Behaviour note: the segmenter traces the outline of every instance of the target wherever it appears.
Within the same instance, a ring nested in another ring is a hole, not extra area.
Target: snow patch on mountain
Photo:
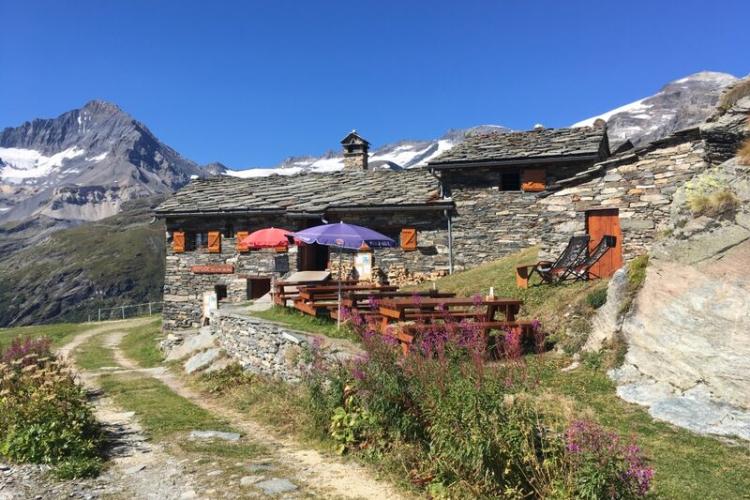
[[[4,165],[0,168],[0,178],[8,182],[18,183],[48,176],[63,165],[64,161],[84,155],[86,150],[74,146],[47,157],[37,150],[20,148],[0,148],[0,159]]]
[[[676,131],[697,125],[711,115],[724,88],[738,79],[731,74],[703,71],[668,83],[657,93],[593,117],[574,123],[573,127],[591,126],[598,118],[607,121],[610,146],[616,146],[628,140],[637,146],[665,137]]]

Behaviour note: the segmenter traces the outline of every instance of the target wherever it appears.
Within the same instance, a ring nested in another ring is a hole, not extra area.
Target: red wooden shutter
[[[208,234],[208,249],[209,253],[221,253],[221,232],[217,231],[209,231]]]
[[[522,190],[526,192],[540,192],[546,190],[546,170],[538,168],[528,168],[523,170],[522,175]]]
[[[413,251],[417,249],[417,233],[416,229],[412,228],[404,228],[401,230],[400,241],[400,245],[403,250],[408,251]]]
[[[236,241],[236,250],[239,252],[248,252],[250,247],[241,244],[241,240],[245,238],[249,235],[249,231],[237,231],[235,235]]]
[[[174,231],[172,239],[172,248],[174,253],[184,253],[185,249],[185,242],[186,240],[184,231]]]

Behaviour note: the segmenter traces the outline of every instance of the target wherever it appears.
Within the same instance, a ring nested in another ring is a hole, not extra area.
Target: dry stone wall
[[[221,308],[211,314],[210,330],[228,356],[236,360],[245,370],[290,382],[298,382],[309,366],[305,354],[314,344],[319,344],[312,335],[287,328],[282,325],[251,316],[242,314],[229,308]],[[340,348],[315,345],[325,362],[334,362],[350,357],[352,353]]]

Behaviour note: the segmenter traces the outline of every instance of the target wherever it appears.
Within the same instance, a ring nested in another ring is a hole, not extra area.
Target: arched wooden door
[[[622,241],[622,232],[620,226],[618,209],[604,209],[600,210],[592,210],[586,212],[586,229],[587,233],[590,237],[589,250],[592,251],[605,235],[615,236],[616,240],[615,246],[605,253],[602,257],[590,270],[594,276],[604,278],[612,276],[616,270],[623,266]]]

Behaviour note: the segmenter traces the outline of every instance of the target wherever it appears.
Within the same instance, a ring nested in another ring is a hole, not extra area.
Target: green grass
[[[213,459],[217,457],[239,460],[245,460],[257,457],[268,453],[267,448],[260,444],[247,442],[230,442],[218,440],[208,441],[181,441],[177,444],[183,452],[197,454],[210,457]]]
[[[125,356],[134,361],[140,366],[145,368],[149,368],[157,366],[163,361],[163,356],[158,346],[158,339],[161,334],[161,320],[155,320],[149,324],[131,329],[128,332],[121,341],[120,346]]]
[[[687,498],[747,498],[750,491],[750,448],[745,444],[735,446],[724,443],[715,438],[698,435],[686,430],[652,419],[645,408],[625,402],[617,397],[614,384],[603,371],[584,367],[565,373],[558,371],[562,364],[560,360],[547,363],[542,373],[542,389],[546,389],[556,396],[572,399],[580,410],[591,412],[596,420],[626,436],[634,435],[639,443],[646,451],[656,472],[654,483],[656,497],[680,499]]]
[[[30,338],[47,337],[51,339],[53,347],[60,347],[66,343],[78,334],[93,327],[88,324],[60,323],[56,324],[9,328],[0,328],[0,351],[8,345],[17,337],[26,338]]]
[[[182,433],[194,430],[209,430],[232,431],[226,420],[217,417],[211,413],[175,393],[163,383],[151,377],[137,377],[126,375],[104,374],[99,379],[103,390],[114,398],[118,405],[129,410],[134,411],[147,432],[155,439],[163,439],[176,433]]]
[[[343,324],[339,331],[335,321],[328,318],[316,318],[300,312],[291,308],[279,306],[275,306],[267,311],[255,311],[250,313],[264,319],[281,323],[286,325],[293,329],[311,333],[323,335],[330,338],[340,338],[356,340],[356,336],[350,328]]]
[[[107,367],[116,367],[119,365],[115,360],[113,350],[105,345],[106,333],[102,333],[91,337],[78,347],[74,353],[77,367],[86,370],[98,370]]]

